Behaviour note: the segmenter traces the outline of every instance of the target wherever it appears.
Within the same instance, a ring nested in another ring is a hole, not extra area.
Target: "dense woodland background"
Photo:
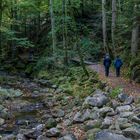
[[[88,76],[88,73],[84,65],[83,60],[86,60],[94,62],[102,60],[105,53],[110,53],[112,60],[116,55],[120,55],[124,62],[126,68],[125,73],[126,76],[140,83],[140,47],[139,43],[140,39],[140,0],[127,0],[123,1],[119,0],[111,0],[113,1],[105,0],[100,1],[98,0],[26,0],[0,0],[0,57],[1,69],[14,73],[21,72],[19,73],[25,72],[26,75],[35,75],[41,71],[52,70],[59,69],[65,71],[72,66],[72,59],[79,58],[85,72]]]

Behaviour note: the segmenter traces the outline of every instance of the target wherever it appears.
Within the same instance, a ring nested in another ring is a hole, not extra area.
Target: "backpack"
[[[115,63],[115,67],[118,68],[120,68],[123,64],[121,60],[122,59],[116,59]]]
[[[106,58],[104,61],[104,65],[107,67],[110,67],[111,63],[111,59],[110,58]]]

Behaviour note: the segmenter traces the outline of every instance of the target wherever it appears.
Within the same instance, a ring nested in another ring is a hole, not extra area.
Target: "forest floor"
[[[124,92],[130,95],[133,95],[135,97],[139,96],[140,92],[140,84],[136,84],[135,82],[130,82],[130,80],[123,77],[124,76],[118,77],[116,77],[116,75],[114,71],[115,70],[112,70],[111,68],[109,77],[106,77],[104,73],[104,66],[100,64],[96,64],[88,66],[91,67],[89,68],[95,71],[99,74],[99,78],[103,81],[108,83],[107,84],[113,88],[122,88]]]

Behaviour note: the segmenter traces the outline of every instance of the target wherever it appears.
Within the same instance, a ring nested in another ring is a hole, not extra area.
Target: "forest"
[[[140,91],[140,1],[138,0],[83,0],[0,0],[0,139],[3,140],[140,140],[140,99],[139,95]],[[119,68],[117,68],[117,59],[121,63]]]

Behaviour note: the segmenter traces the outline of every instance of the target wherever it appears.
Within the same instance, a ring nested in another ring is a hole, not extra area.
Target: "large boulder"
[[[125,102],[129,96],[128,95],[124,93],[120,93],[118,96],[118,98],[121,102]]]
[[[129,105],[126,105],[122,106],[118,106],[116,109],[116,110],[118,113],[123,112],[128,112],[132,110],[132,107]]]
[[[128,128],[124,130],[123,129],[123,134],[127,137],[129,137],[133,139],[140,139],[140,128],[135,127],[131,127],[129,128]]]
[[[57,140],[77,140],[77,139],[74,134],[66,134],[66,135],[59,139]]]
[[[56,137],[60,136],[60,132],[58,128],[52,128],[46,132],[46,136],[51,137]]]
[[[99,112],[100,116],[105,117],[107,113],[113,113],[115,111],[110,107],[104,107],[100,109]]]
[[[138,57],[132,60],[130,65],[131,71],[131,79],[132,79],[138,83],[140,83],[140,56],[138,56]]]
[[[101,93],[96,94],[92,96],[88,96],[85,100],[84,105],[89,105],[95,107],[102,107],[108,103],[108,99],[106,95],[101,92]]]
[[[83,110],[81,113],[80,111],[76,113],[73,119],[73,122],[76,123],[81,123],[89,119],[90,117],[91,112],[90,111],[89,109],[85,109],[87,110]]]
[[[18,97],[24,94],[19,90],[9,89],[7,89],[0,87],[0,94],[1,98],[11,98]]]
[[[122,135],[117,134],[110,132],[104,131],[100,131],[102,132],[97,133],[95,137],[95,140],[133,140],[128,138],[127,138]]]

